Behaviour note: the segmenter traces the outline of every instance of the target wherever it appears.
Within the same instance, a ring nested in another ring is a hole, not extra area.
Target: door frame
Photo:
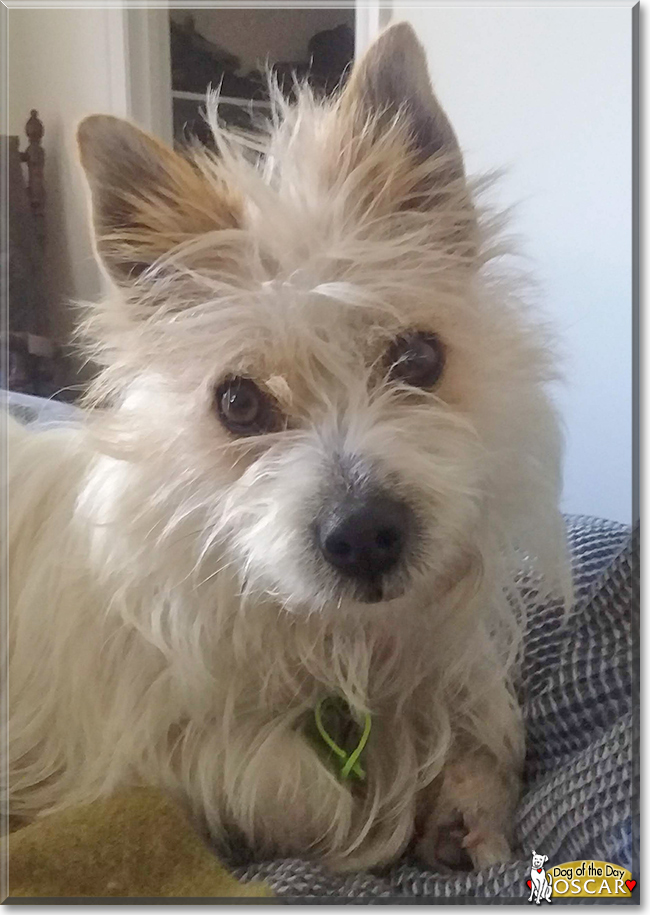
[[[144,6],[112,11],[110,42],[114,52],[110,57],[114,62],[111,84],[127,116],[169,144],[173,143],[173,129],[171,67],[168,18],[169,6],[164,0],[154,7]],[[355,57],[360,57],[375,37],[391,20],[393,13],[393,0],[355,0]]]
[[[126,51],[126,80],[129,114],[138,124],[169,144],[173,143],[172,95],[168,8],[164,6],[155,8],[137,7],[125,9],[124,36]]]
[[[359,58],[381,30],[387,26],[393,15],[394,9],[392,0],[356,0],[355,31],[355,58]]]

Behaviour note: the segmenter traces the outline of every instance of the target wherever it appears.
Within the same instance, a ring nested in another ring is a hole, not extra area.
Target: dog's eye
[[[216,389],[216,406],[221,421],[226,428],[239,435],[250,435],[276,431],[281,428],[280,415],[271,399],[250,379],[238,376],[224,380]]]
[[[445,351],[444,346],[437,335],[417,332],[408,332],[398,337],[390,346],[387,355],[389,370],[389,378],[416,387],[425,389],[432,388],[439,380],[444,370],[445,358]]]

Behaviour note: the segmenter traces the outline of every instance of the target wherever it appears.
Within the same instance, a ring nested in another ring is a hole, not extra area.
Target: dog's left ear
[[[334,181],[349,175],[350,201],[356,216],[380,217],[393,214],[420,213],[433,217],[430,221],[432,240],[464,258],[472,258],[476,251],[476,217],[466,181],[462,155],[455,133],[431,86],[425,53],[411,26],[403,22],[389,27],[376,40],[354,68],[340,98],[336,112],[334,137],[339,146],[333,158],[332,172]]]

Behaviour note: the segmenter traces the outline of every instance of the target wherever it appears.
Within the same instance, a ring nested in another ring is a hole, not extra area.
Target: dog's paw
[[[483,829],[479,826],[468,832],[464,840],[464,845],[475,869],[485,868],[497,864],[511,861],[513,856],[509,841],[503,833],[492,829]]]
[[[452,818],[447,818],[443,821],[437,821],[433,818],[428,822],[424,833],[416,845],[415,853],[424,863],[434,867],[455,870],[482,869],[495,864],[509,862],[513,857],[508,838],[502,833],[493,829],[482,829],[476,825],[469,829],[460,811]]]
[[[438,783],[433,785],[428,801],[430,805],[425,821],[420,820],[419,837],[416,852],[427,864],[457,869],[479,869],[510,861],[513,857],[508,837],[513,819],[515,805],[519,790],[517,778],[508,776],[498,769],[486,753],[477,753],[448,763]]]

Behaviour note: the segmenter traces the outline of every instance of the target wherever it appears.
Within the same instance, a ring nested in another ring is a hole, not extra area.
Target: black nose
[[[379,495],[360,499],[353,499],[351,504],[337,506],[318,524],[318,539],[321,551],[327,561],[345,575],[358,579],[375,580],[391,570],[398,562],[403,552],[410,522],[410,509],[402,502],[383,495]]]

